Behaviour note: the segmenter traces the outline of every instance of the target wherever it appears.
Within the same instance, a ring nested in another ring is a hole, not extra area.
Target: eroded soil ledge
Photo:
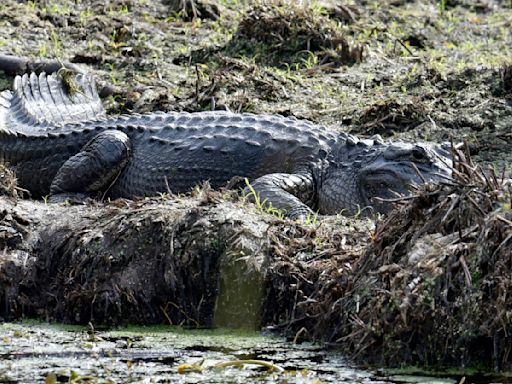
[[[219,203],[209,200],[210,195],[204,191],[204,196],[180,201],[151,201],[131,202],[119,201],[105,206],[101,204],[68,206],[41,203],[36,201],[1,199],[2,235],[3,254],[1,260],[0,294],[3,304],[2,316],[7,319],[33,316],[44,319],[71,323],[116,324],[124,323],[149,324],[160,323],[183,324],[194,326],[213,326],[215,312],[221,318],[214,323],[222,323],[223,309],[231,298],[222,292],[217,310],[215,306],[223,280],[229,279],[227,288],[246,295],[245,308],[253,314],[258,314],[261,300],[263,270],[266,266],[268,240],[264,235],[270,225],[247,208],[243,209],[229,202]],[[249,318],[242,313],[232,313],[234,321],[241,315],[242,326],[255,327],[259,322],[259,318]],[[223,265],[237,268],[237,276],[229,275],[229,267],[224,270]]]
[[[510,184],[491,174],[486,176],[465,160],[459,164],[456,179],[442,186],[423,188],[373,228],[370,221],[331,217],[309,225],[285,221],[257,211],[253,206],[205,189],[192,198],[130,202],[119,200],[112,203],[68,206],[2,197],[0,230],[3,252],[0,258],[0,314],[6,321],[26,316],[75,323],[112,324],[136,323],[141,324],[168,323],[198,327],[225,326],[257,327],[267,325],[288,333],[297,340],[312,339],[334,343],[359,361],[390,365],[409,363],[425,365],[476,365],[499,370],[511,369],[512,299],[509,294],[512,287],[512,201]]]

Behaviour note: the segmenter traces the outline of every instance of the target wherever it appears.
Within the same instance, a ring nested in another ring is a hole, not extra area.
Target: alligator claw
[[[47,200],[48,203],[58,203],[79,204],[91,203],[95,199],[90,194],[84,193],[60,193],[56,194],[51,194]]]

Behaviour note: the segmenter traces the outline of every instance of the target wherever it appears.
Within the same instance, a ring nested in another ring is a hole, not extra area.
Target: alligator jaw
[[[371,207],[376,212],[381,213],[385,213],[389,211],[393,208],[393,201],[395,201],[399,198],[410,194],[410,186],[415,183],[409,179],[406,179],[398,172],[387,170],[369,173],[360,178],[365,181],[360,183],[359,191],[365,206],[366,207]]]

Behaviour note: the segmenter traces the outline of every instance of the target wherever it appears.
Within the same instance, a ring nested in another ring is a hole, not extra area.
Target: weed
[[[117,73],[116,68],[116,64],[114,63],[106,63],[107,68],[108,66],[109,72],[110,81],[115,85],[119,83],[119,80],[116,74]]]
[[[57,57],[62,56],[62,43],[58,34],[57,34],[56,30],[52,28],[50,34],[50,40],[52,44],[52,46],[53,54]]]
[[[175,23],[181,20],[183,16],[183,14],[180,10],[180,12],[171,12],[171,14],[163,20],[167,23]]]
[[[305,224],[311,225],[315,225],[317,224],[318,216],[318,212],[316,212],[312,214],[308,214],[307,218],[306,216]]]
[[[34,1],[30,0],[32,1],[28,1],[28,3],[27,3],[30,9],[33,11],[38,7],[38,0],[32,0]]]
[[[124,34],[122,29],[113,29],[113,30],[109,36],[109,46],[115,49],[117,49],[127,46],[126,42],[122,41],[122,37]]]
[[[446,10],[447,2],[447,0],[439,0],[438,7],[440,14],[444,14]]]
[[[81,24],[83,25],[86,24],[87,19],[88,19],[94,15],[90,8],[88,6],[86,9],[81,11],[79,15],[79,19]]]
[[[255,204],[256,208],[259,212],[266,213],[276,216],[280,219],[284,219],[284,212],[277,208],[272,206],[271,202],[268,202],[267,199],[261,200],[260,194],[256,191],[247,178],[244,179],[246,185],[249,190],[249,192],[243,195],[243,201],[247,201],[249,199]]]
[[[44,42],[40,44],[39,49],[39,56],[40,58],[44,58],[47,57],[48,50],[48,46],[46,42]]]
[[[319,60],[318,56],[314,53],[310,51],[302,51],[298,53],[300,54],[301,52],[307,54],[307,58],[305,58],[301,59],[305,69],[311,69],[319,64]]]
[[[119,10],[119,14],[121,15],[125,15],[125,14],[129,13],[129,9],[127,5],[122,5]]]

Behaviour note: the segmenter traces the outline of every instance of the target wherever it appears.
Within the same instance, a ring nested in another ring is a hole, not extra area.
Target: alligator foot
[[[99,134],[83,147],[81,151],[67,160],[59,170],[52,182],[50,189],[50,195],[56,199],[59,199],[58,195],[69,196],[73,196],[79,198],[83,195],[90,196],[102,192],[106,192],[119,175],[128,161],[131,153],[131,146],[130,141],[127,135],[121,131],[107,130]]]
[[[314,212],[308,207],[304,208],[305,207],[296,207],[296,208],[288,210],[285,212],[285,216],[290,219],[295,220],[306,223],[311,223],[316,222],[319,216],[318,214]]]
[[[307,204],[313,200],[314,192],[314,183],[311,175],[299,173],[297,174],[275,173],[262,176],[255,180],[245,188],[244,195],[257,204],[262,206],[271,213],[276,210],[281,212],[286,217],[303,221],[309,221],[315,214]]]

